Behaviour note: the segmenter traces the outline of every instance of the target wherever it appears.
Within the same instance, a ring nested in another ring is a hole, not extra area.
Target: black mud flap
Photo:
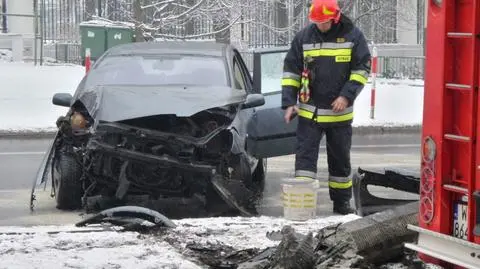
[[[394,207],[418,201],[419,200],[407,199],[382,198],[373,195],[367,188],[368,185],[374,185],[393,189],[413,194],[419,194],[420,182],[420,178],[413,173],[408,174],[408,171],[401,171],[385,170],[383,173],[379,172],[369,171],[359,168],[358,170],[353,176],[353,195],[358,216],[367,216],[382,211],[394,208]]]
[[[243,216],[250,217],[258,215],[255,209],[251,209],[252,204],[249,204],[250,199],[242,197],[241,199],[237,199],[238,196],[249,192],[247,189],[241,189],[240,186],[229,186],[222,177],[218,175],[214,175],[211,181],[212,185],[215,190],[224,201],[231,207],[239,211]],[[235,193],[233,193],[229,190],[235,190]],[[247,203],[247,205],[243,204]]]
[[[46,187],[47,181],[48,168],[50,167],[52,159],[55,149],[55,145],[54,145],[59,135],[58,131],[55,135],[48,148],[41,163],[34,179],[30,197],[30,208],[32,212],[34,208],[34,202],[36,199],[35,191],[37,187],[43,184],[45,184],[45,188]]]
[[[474,222],[475,227],[473,233],[476,236],[480,236],[480,190],[476,191],[475,191],[473,195],[475,199],[476,211],[475,224]]]
[[[149,226],[152,227],[158,227],[175,228],[176,224],[166,217],[158,212],[147,208],[135,206],[119,206],[121,207],[116,207],[105,210],[93,216],[74,224],[78,227],[86,226],[90,224],[99,224],[104,222],[108,222],[117,225],[125,226],[130,227],[139,227],[143,225],[146,220],[154,225]]]

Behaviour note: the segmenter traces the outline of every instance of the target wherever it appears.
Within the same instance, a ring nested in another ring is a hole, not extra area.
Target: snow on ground
[[[305,234],[311,231],[315,234],[321,228],[334,224],[347,222],[360,218],[354,214],[345,216],[333,216],[325,218],[318,218],[303,222],[290,221],[281,218],[263,217],[246,218],[242,217],[224,218],[206,218],[174,220],[178,227],[156,235],[148,235],[132,232],[104,231],[99,227],[78,228],[73,225],[55,226],[9,227],[0,227],[0,269],[35,268],[116,268],[159,268],[192,269],[205,268],[187,252],[189,244],[194,244],[196,249],[211,249],[216,246],[232,247],[234,251],[253,248],[261,249],[278,245],[279,241],[272,241],[266,238],[266,232],[279,231],[285,225],[290,225],[298,232]],[[401,264],[392,263],[386,268],[393,269],[407,269]],[[427,265],[427,269],[441,269],[441,267]]]
[[[356,126],[398,126],[421,125],[423,118],[423,95],[424,93],[423,80],[412,80],[378,79],[375,92],[375,104],[374,119],[370,119],[370,112],[371,88],[372,84],[368,84],[357,98],[354,108],[355,117],[353,125]]]
[[[58,116],[65,114],[68,109],[52,105],[52,98],[55,92],[68,92],[73,94],[78,84],[85,74],[85,69],[81,66],[54,65],[36,66],[32,63],[22,63],[14,62],[8,63],[0,62],[0,130],[40,130],[53,129]]]
[[[266,232],[273,231],[280,231],[284,225],[291,225],[297,232],[306,234],[310,231],[315,232],[320,229],[329,225],[351,221],[360,218],[359,216],[352,214],[345,216],[334,216],[314,219],[303,222],[290,221],[283,218],[277,218],[262,216],[263,217],[247,218],[240,217],[232,218],[216,218],[194,219],[185,219],[174,221],[178,226],[172,231],[182,235],[184,239],[182,243],[186,244],[190,242],[203,243],[219,241],[219,242],[238,249],[253,248],[264,248],[277,245],[279,243],[270,240],[265,237]]]
[[[68,231],[83,230],[87,228],[77,228],[72,225],[64,226],[20,227],[0,227],[0,268],[109,268],[202,268],[197,265],[187,256],[182,255],[186,248],[187,244],[194,243],[198,246],[208,246],[221,244],[232,247],[237,250],[252,248],[264,248],[277,245],[279,241],[271,241],[265,237],[267,232],[280,230],[285,225],[291,225],[300,233],[315,232],[324,227],[333,224],[346,222],[359,218],[355,215],[348,215],[314,219],[303,222],[294,222],[279,218],[264,217],[246,218],[241,217],[227,218],[182,219],[173,221],[179,226],[169,231],[164,235],[156,236],[143,235],[133,232],[120,232],[110,231],[79,233],[68,233]],[[48,231],[60,231],[62,232],[49,235]]]
[[[375,94],[375,104],[374,119],[370,119],[371,97],[371,91],[372,87],[371,78],[355,101],[354,110],[354,119],[353,126],[384,126],[399,127],[415,125],[421,125],[423,118],[423,103],[424,85],[423,80],[397,79],[385,79],[381,78],[377,79]],[[281,89],[279,79],[266,78],[262,80],[262,90],[269,92],[279,91]]]
[[[12,53],[11,50],[1,49],[0,50],[0,62],[9,62],[13,61]]]
[[[50,235],[44,233],[16,235],[0,235],[0,253],[1,259],[0,268],[14,269],[19,268],[76,268],[182,268],[187,269],[202,268],[187,260],[167,243],[163,241],[158,241],[153,237],[142,238],[139,234],[132,232],[119,233],[115,232],[93,232],[91,233],[62,233]]]
[[[51,100],[55,92],[68,92],[73,94],[78,84],[85,74],[84,67],[80,66],[59,65],[47,66],[35,66],[31,63],[9,63],[0,61],[0,131],[30,131],[53,130],[58,116],[65,114],[67,109],[62,107],[54,106]],[[394,126],[417,125],[421,124],[423,112],[423,80],[393,80],[379,79],[377,83],[375,119],[370,119],[370,95],[371,83],[367,85],[357,99],[355,107],[355,113],[354,126]],[[280,83],[278,79],[271,79],[265,78],[264,86],[265,92],[279,89]]]

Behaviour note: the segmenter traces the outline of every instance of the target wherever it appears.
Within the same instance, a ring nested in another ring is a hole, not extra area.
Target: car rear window
[[[149,55],[147,56],[110,56],[102,60],[101,64],[91,71],[86,81],[86,87],[101,85],[146,85],[150,86],[157,85],[199,85],[228,86],[226,67],[223,58],[210,56],[174,55]]]

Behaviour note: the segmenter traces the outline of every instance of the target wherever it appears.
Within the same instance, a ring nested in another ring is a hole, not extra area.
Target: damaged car
[[[266,159],[294,153],[296,123],[285,125],[280,104],[280,93],[262,94],[260,89],[255,89],[253,78],[239,52],[231,45],[212,42],[180,42],[166,41],[125,44],[110,49],[99,58],[81,81],[74,94],[58,93],[53,96],[53,105],[68,107],[68,112],[56,120],[58,130],[37,174],[31,194],[31,206],[33,210],[36,187],[51,180],[52,195],[59,210],[85,209],[90,212],[125,205],[133,205],[151,208],[169,217],[215,216],[229,214],[256,215],[256,204],[262,197],[266,173]]]

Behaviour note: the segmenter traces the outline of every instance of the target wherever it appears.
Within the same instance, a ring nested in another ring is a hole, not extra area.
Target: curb
[[[422,125],[410,125],[406,126],[354,126],[353,129],[353,134],[356,135],[371,135],[394,134],[421,134],[422,129]]]
[[[53,138],[56,132],[54,131],[14,131],[0,130],[0,139],[36,139]]]
[[[422,125],[411,125],[407,126],[393,126],[389,127],[381,126],[353,126],[353,135],[373,135],[396,134],[420,134]],[[55,135],[55,131],[18,131],[0,130],[0,139],[42,139],[51,138]]]

